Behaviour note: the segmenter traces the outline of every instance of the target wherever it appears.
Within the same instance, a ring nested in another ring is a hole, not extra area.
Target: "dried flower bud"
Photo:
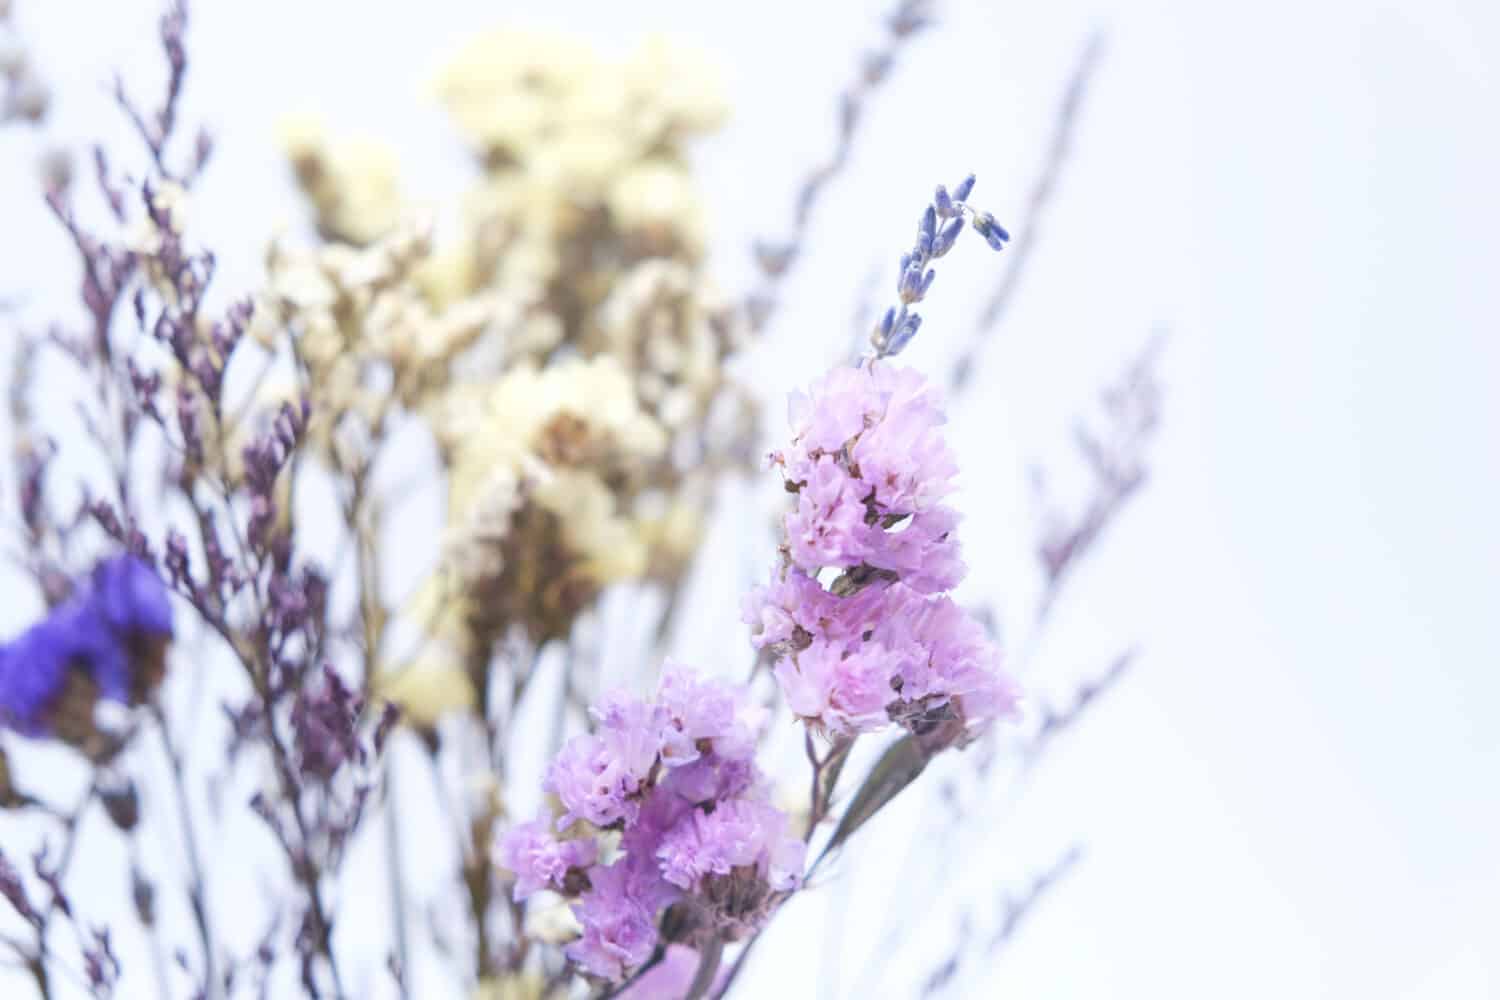
[[[104,810],[116,827],[129,833],[141,820],[141,801],[135,790],[135,782],[127,781],[123,784],[99,790],[99,801],[104,804]]]
[[[131,873],[131,895],[134,908],[138,918],[145,927],[150,928],[154,926],[156,914],[155,905],[155,889],[138,867],[133,866]]]

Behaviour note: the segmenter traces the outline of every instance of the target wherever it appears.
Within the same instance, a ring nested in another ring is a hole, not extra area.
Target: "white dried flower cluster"
[[[325,452],[343,443],[337,430],[356,417],[364,434],[378,427],[384,415],[396,404],[417,410],[449,386],[453,362],[487,332],[500,336],[516,315],[498,295],[477,294],[446,306],[434,306],[414,279],[417,272],[430,255],[430,240],[419,228],[401,228],[367,248],[335,243],[309,249],[274,243],[266,257],[268,280],[255,310],[251,334],[270,350],[283,330],[291,334],[298,360],[306,367],[312,395],[311,441]]]
[[[369,244],[390,233],[401,220],[403,208],[399,189],[397,157],[389,145],[369,137],[331,139],[322,121],[309,115],[286,119],[281,125],[281,140],[301,186],[316,210],[320,232],[327,238],[357,245]]]
[[[51,102],[50,91],[37,72],[25,45],[14,27],[10,0],[0,0],[0,124],[14,121],[36,123],[44,118]]]
[[[441,564],[401,619],[422,629],[429,641],[382,687],[420,723],[474,702],[472,685],[496,640],[516,625],[534,642],[563,636],[606,584],[646,576],[675,579],[695,551],[714,478],[747,427],[745,398],[725,376],[724,360],[739,345],[737,312],[713,290],[702,269],[705,218],[687,161],[686,143],[721,124],[726,113],[715,69],[698,54],[655,38],[621,59],[609,59],[571,38],[509,31],[480,36],[465,47],[437,79],[436,94],[479,159],[482,179],[461,201],[458,231],[438,243],[407,229],[393,152],[364,140],[340,142],[306,119],[287,125],[283,140],[328,245],[309,251],[273,249],[261,316],[267,332],[291,331],[313,387],[314,439],[331,448],[367,446],[382,416],[394,405],[427,418],[448,473],[447,523]],[[345,446],[330,427],[352,414],[362,431]]]

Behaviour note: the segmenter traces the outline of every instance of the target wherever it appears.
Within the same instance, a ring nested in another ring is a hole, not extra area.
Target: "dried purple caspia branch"
[[[1049,501],[1040,471],[1034,473],[1033,481],[1043,507],[1043,532],[1036,551],[1043,572],[1044,590],[1036,615],[1038,623],[1045,620],[1060,593],[1064,582],[1145,482],[1148,474],[1146,452],[1160,423],[1161,388],[1155,370],[1165,337],[1159,334],[1151,338],[1116,381],[1100,391],[1104,420],[1098,431],[1081,421],[1075,427],[1075,443],[1092,476],[1091,492],[1081,512],[1070,516]]]
[[[1026,235],[1008,257],[996,288],[982,309],[972,334],[964,344],[949,374],[949,386],[955,395],[969,387],[980,353],[992,339],[991,334],[1003,318],[1015,296],[1037,245],[1037,237],[1073,146],[1082,108],[1094,76],[1102,60],[1105,38],[1102,31],[1091,35],[1085,43],[1055,116],[1051,138],[1041,167],[1020,215],[1018,230]]]
[[[762,276],[759,284],[746,298],[744,308],[753,333],[764,330],[777,306],[777,291],[805,247],[813,211],[830,182],[847,166],[858,131],[875,91],[887,80],[899,54],[915,35],[933,23],[933,0],[900,0],[884,21],[886,36],[878,46],[862,55],[856,77],[839,96],[835,144],[828,158],[807,171],[798,187],[790,232],[781,238],[757,240],[752,248]]]

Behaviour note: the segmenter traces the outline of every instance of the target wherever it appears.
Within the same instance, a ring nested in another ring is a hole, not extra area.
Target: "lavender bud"
[[[923,285],[923,272],[921,266],[914,262],[903,274],[898,283],[898,295],[903,303],[909,304],[921,300]]]
[[[795,248],[789,244],[773,244],[762,241],[757,241],[754,246],[754,252],[758,265],[765,274],[772,277],[782,274],[790,264]]]
[[[930,243],[936,232],[936,222],[937,216],[936,209],[930,204],[924,212],[919,228],[919,237],[924,238]]]
[[[947,223],[939,232],[933,243],[932,252],[932,257],[942,257],[953,247],[965,224],[965,219],[961,214]]]
[[[935,190],[934,205],[938,216],[945,218],[951,218],[955,211],[952,199],[946,187],[940,184]]]
[[[1008,232],[997,222],[991,213],[983,212],[976,216],[973,223],[975,230],[986,239],[990,246],[995,249],[1001,249],[1010,236]]]
[[[880,83],[888,74],[894,59],[890,51],[879,51],[865,54],[862,61],[863,76],[866,83],[872,85]]]
[[[971,173],[958,185],[955,188],[953,192],[953,199],[957,202],[966,202],[973,190],[976,180],[976,176]]]
[[[887,23],[890,33],[897,38],[904,38],[921,30],[931,24],[931,18],[924,14],[925,4],[918,0],[912,0],[899,6],[896,11],[889,16]]]
[[[907,346],[917,333],[922,321],[919,315],[913,313],[908,315],[906,319],[889,339],[884,352],[887,355],[897,355]]]

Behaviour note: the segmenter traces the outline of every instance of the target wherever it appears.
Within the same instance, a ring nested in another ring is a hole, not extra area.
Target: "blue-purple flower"
[[[166,587],[150,564],[130,554],[104,559],[76,587],[73,595],[15,639],[0,648],[0,723],[27,736],[42,737],[56,734],[68,739],[78,734],[78,724],[89,726],[93,702],[98,698],[132,705],[144,702],[164,676],[166,645],[172,635],[172,611]]]

